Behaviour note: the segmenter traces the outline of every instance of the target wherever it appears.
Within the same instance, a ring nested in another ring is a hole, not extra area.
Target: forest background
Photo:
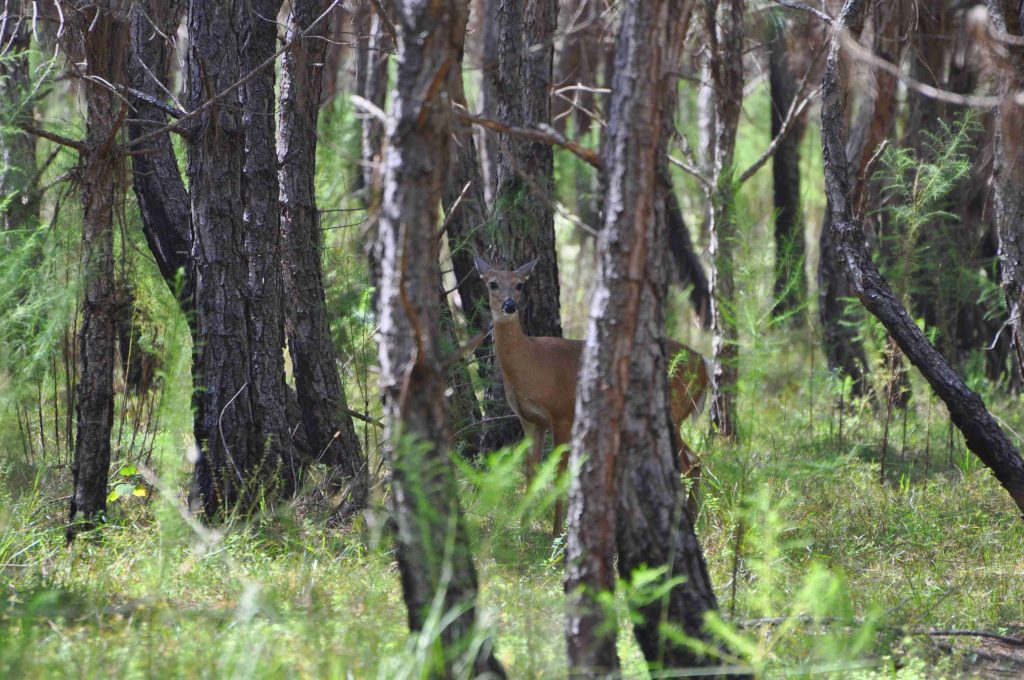
[[[475,0],[471,3],[278,1],[218,2],[23,3],[4,0],[0,52],[0,200],[4,245],[0,260],[0,675],[15,676],[414,677],[492,672],[518,678],[566,674],[566,553],[577,528],[551,539],[550,508],[578,480],[579,460],[560,478],[553,457],[533,485],[523,484],[521,433],[504,400],[490,340],[460,361],[447,361],[490,323],[473,254],[511,267],[540,259],[524,293],[527,332],[584,339],[613,239],[605,200],[621,166],[613,145],[643,119],[662,132],[621,148],[653,149],[650,233],[664,240],[649,276],[672,282],[660,307],[666,333],[714,360],[710,416],[684,426],[684,438],[703,460],[701,503],[691,525],[713,594],[711,627],[660,626],[658,640],[696,663],[764,675],[834,672],[859,677],[992,676],[1024,670],[1024,545],[1020,407],[1024,220],[1023,7],[1017,2],[650,2]],[[657,563],[621,576],[604,602],[623,675],[674,676],[643,647],[644,611],[685,588]],[[453,576],[440,568],[416,605],[402,517],[458,523],[457,541],[472,572],[471,598],[447,607]],[[428,312],[441,383],[421,376],[423,407],[409,408],[389,356],[416,335],[387,327],[388,312],[408,303]],[[395,435],[396,423],[441,409],[433,454]],[[650,89],[624,87],[623,69],[655,54],[662,60]],[[411,103],[439,98],[445,108],[416,109],[423,134],[402,134]],[[414,223],[424,246],[405,261],[393,254]],[[400,501],[402,484],[435,501],[426,515]],[[615,116],[636,101],[656,101],[646,119]],[[415,79],[416,58],[437,68],[428,82]],[[438,477],[408,475],[422,462],[440,465]],[[398,293],[406,276],[420,276],[409,301]],[[892,292],[874,287],[874,263]]]

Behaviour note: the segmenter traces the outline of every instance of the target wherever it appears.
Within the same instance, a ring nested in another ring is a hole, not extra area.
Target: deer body
[[[531,439],[531,449],[526,462],[527,483],[532,481],[536,467],[540,463],[546,433],[551,431],[555,447],[570,444],[575,412],[576,390],[584,342],[554,337],[529,337],[523,331],[517,314],[523,286],[535,263],[530,263],[514,271],[498,271],[477,257],[477,267],[488,286],[493,323],[494,342],[508,403],[519,419],[527,436]],[[684,419],[700,412],[708,384],[708,375],[703,358],[696,352],[675,341],[667,340],[666,345],[671,372],[673,440],[680,457],[681,471],[696,481],[699,474],[699,462],[678,435],[679,427]],[[555,506],[554,534],[560,533],[564,514],[563,503],[560,499]],[[567,468],[569,455],[566,449],[559,460],[559,473]],[[695,487],[690,496],[691,511],[695,509]]]

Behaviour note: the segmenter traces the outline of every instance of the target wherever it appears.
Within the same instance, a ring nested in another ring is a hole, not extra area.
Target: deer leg
[[[556,423],[553,429],[553,440],[556,448],[562,445],[571,446],[571,434],[572,422],[568,423]],[[556,502],[552,534],[555,538],[561,534],[565,518],[565,500],[561,494]],[[558,473],[559,477],[563,476],[568,466],[571,450],[567,448],[559,454]]]
[[[541,463],[545,431],[544,429],[524,421],[521,421],[525,433],[531,440],[530,451],[527,453],[525,470],[527,489],[531,487],[535,477],[537,466]]]

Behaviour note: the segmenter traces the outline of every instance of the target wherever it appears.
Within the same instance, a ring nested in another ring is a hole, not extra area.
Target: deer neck
[[[515,379],[516,375],[521,375],[524,370],[528,371],[534,359],[529,340],[522,330],[518,317],[506,321],[494,322],[494,335],[495,349],[502,372],[508,379]]]

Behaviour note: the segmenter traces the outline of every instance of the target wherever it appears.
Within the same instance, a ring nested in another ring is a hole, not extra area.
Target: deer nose
[[[508,314],[514,314],[517,310],[517,303],[511,298],[507,298],[502,305],[502,311]]]

